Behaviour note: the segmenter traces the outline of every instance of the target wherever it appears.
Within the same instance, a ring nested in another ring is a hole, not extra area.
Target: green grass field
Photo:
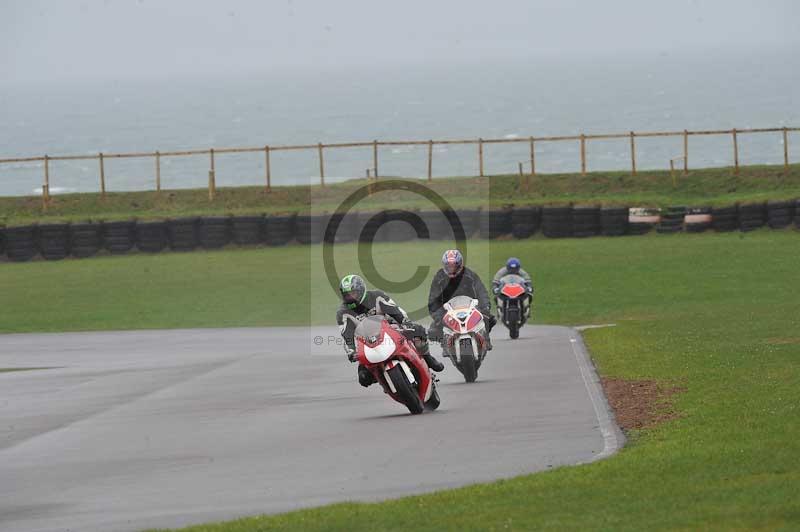
[[[680,385],[685,391],[674,397],[678,418],[651,429],[633,432],[625,449],[609,459],[588,465],[567,467],[515,479],[376,504],[344,504],[189,529],[225,532],[267,530],[527,530],[537,528],[620,530],[666,529],[785,530],[800,528],[800,306],[796,287],[800,285],[800,235],[797,230],[744,233],[549,240],[475,242],[470,248],[471,263],[485,277],[509,255],[518,255],[533,274],[537,290],[536,322],[565,324],[618,323],[618,327],[586,331],[585,338],[602,375],[632,379],[655,379],[666,386]],[[0,265],[0,330],[6,332],[171,327],[296,324],[332,320],[335,297],[323,283],[321,271],[310,266],[316,253],[311,248],[295,247],[98,258],[89,260]],[[443,242],[411,245],[383,244],[375,248],[378,263],[391,279],[407,277],[410,264],[436,264]],[[336,266],[342,270],[355,268],[354,246],[339,246]],[[418,305],[425,287],[398,297],[405,306]],[[315,314],[307,307],[312,287],[322,314]]]
[[[585,177],[578,174],[544,174],[531,178],[529,186],[523,186],[518,176],[436,178],[431,182],[419,181],[445,197],[455,207],[466,207],[535,204],[601,203],[608,205],[648,206],[689,205],[729,205],[736,202],[775,199],[792,199],[800,197],[800,164],[793,164],[786,170],[781,166],[743,166],[737,176],[731,168],[692,169],[686,177],[677,172],[674,181],[668,171],[642,171],[634,178],[628,171],[588,173]],[[0,197],[0,225],[22,225],[37,221],[61,221],[108,220],[133,218],[150,219],[187,216],[294,212],[315,209],[332,211],[353,191],[367,183],[364,179],[326,186],[275,187],[268,195],[261,187],[220,188],[214,202],[209,202],[207,189],[134,192],[110,192],[104,200],[97,194],[70,194],[53,196],[47,212],[43,212],[41,197]],[[405,207],[425,209],[431,207],[427,201],[415,195],[375,194],[358,206],[362,209],[378,209],[401,204]]]

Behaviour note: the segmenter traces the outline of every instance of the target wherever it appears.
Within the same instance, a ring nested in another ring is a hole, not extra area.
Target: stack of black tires
[[[795,211],[796,201],[784,200],[786,201],[770,201],[766,203],[767,218],[767,222],[770,228],[775,229],[780,229],[790,226],[796,215]]]
[[[736,230],[738,227],[738,206],[729,206],[727,207],[715,207],[711,209],[711,216],[712,218],[711,225],[714,230],[718,232],[728,232]]]
[[[545,236],[551,238],[563,238],[572,236],[572,217],[573,211],[572,207],[543,207],[542,212],[542,231]]]
[[[603,207],[600,211],[600,220],[601,234],[604,236],[621,236],[627,234],[629,222],[629,207]]]
[[[683,206],[670,206],[661,215],[661,219],[656,229],[657,232],[661,234],[672,234],[680,232],[683,230],[684,219],[686,215],[687,208]]]

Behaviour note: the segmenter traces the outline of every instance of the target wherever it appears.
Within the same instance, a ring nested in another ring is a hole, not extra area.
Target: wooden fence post
[[[321,186],[325,187],[324,172],[324,164],[323,151],[323,147],[322,143],[318,143],[319,168],[320,172],[320,180]]]
[[[429,140],[428,145],[428,174],[427,172],[428,181],[432,181],[432,166],[433,144],[433,140]]]
[[[683,151],[684,171],[684,175],[688,175],[688,131],[684,129],[683,140]]]
[[[523,163],[519,161],[518,165],[519,173],[519,189],[522,190],[523,186],[523,180],[524,176],[523,167]]]
[[[266,187],[266,191],[269,192],[271,191],[271,177],[270,154],[270,148],[267,144],[264,149],[265,151],[265,169]]]
[[[49,157],[46,153],[44,156],[44,173],[45,181],[43,189],[43,197],[45,202],[49,201],[50,198],[49,193],[50,180],[49,179]]]
[[[478,142],[479,152],[479,173],[480,177],[484,177],[484,171],[483,148],[483,139],[479,138]]]
[[[160,193],[161,189],[161,173],[160,156],[160,152],[156,150],[155,154],[156,170],[156,191]]]
[[[104,157],[102,152],[100,152],[99,155],[100,177],[101,197],[105,200],[106,192],[105,180],[104,161]]]
[[[736,128],[732,128],[732,135],[734,155],[734,170],[736,175],[740,174],[739,173],[739,164],[738,149],[737,132]]]
[[[787,128],[785,125],[783,128],[783,138],[784,160],[784,170],[788,172],[789,159],[788,154],[788,137]]]
[[[635,134],[632,130],[630,133],[630,140],[631,162],[631,168],[632,176],[637,176],[636,163],[635,140]]]
[[[535,170],[535,152],[534,137],[530,136],[530,157],[531,171],[531,175],[535,175],[536,171]]]
[[[585,140],[585,135],[581,133],[580,138],[580,146],[581,168],[581,175],[586,176],[586,163]]]
[[[378,141],[374,139],[373,144],[373,170],[375,179],[379,178],[378,165]]]
[[[212,147],[209,151],[210,157],[210,169],[208,174],[209,180],[208,185],[209,197],[209,201],[213,201],[215,197],[215,163],[214,150]]]

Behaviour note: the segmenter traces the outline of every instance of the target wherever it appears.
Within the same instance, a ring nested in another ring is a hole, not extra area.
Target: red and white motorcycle
[[[466,382],[470,383],[476,381],[478,370],[487,354],[486,331],[483,315],[478,309],[478,300],[465,296],[455,296],[443,306],[446,312],[442,320],[443,326],[443,348],[444,356],[448,357],[454,365],[463,375]]]
[[[405,405],[412,414],[421,414],[425,409],[434,410],[440,406],[440,400],[436,387],[435,381],[427,364],[417,351],[412,341],[408,340],[399,330],[397,326],[381,314],[364,317],[355,330],[355,336],[358,362],[369,370],[387,393],[396,401]]]

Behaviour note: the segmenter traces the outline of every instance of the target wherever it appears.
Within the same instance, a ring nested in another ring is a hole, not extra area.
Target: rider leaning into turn
[[[428,332],[429,337],[434,340],[441,341],[442,335],[442,320],[446,312],[443,305],[455,296],[464,295],[478,300],[478,310],[483,314],[486,330],[487,351],[492,349],[489,334],[496,320],[491,313],[491,303],[486,289],[478,275],[464,265],[463,256],[459,250],[446,250],[442,257],[442,267],[435,275],[430,288],[428,306],[433,322]]]
[[[533,291],[532,280],[530,274],[523,269],[522,269],[520,260],[515,257],[510,257],[507,261],[505,266],[500,268],[496,273],[493,279],[492,284],[493,293],[497,295],[499,288],[501,278],[507,275],[518,275],[523,278],[528,294],[532,297]],[[495,295],[495,304],[497,304],[497,298]]]
[[[401,326],[400,332],[408,339],[414,342],[415,347],[431,370],[439,372],[444,369],[443,364],[432,356],[430,352],[425,328],[409,320],[407,314],[390,297],[380,290],[367,290],[364,280],[359,275],[347,275],[341,280],[339,288],[343,302],[337,311],[336,320],[345,343],[345,348],[348,358],[352,362],[356,361],[356,349],[354,333],[358,321],[366,316],[380,313],[389,317]],[[358,378],[361,385],[366,387],[376,382],[372,373],[359,363],[358,372]],[[378,310],[378,297],[383,299]]]

